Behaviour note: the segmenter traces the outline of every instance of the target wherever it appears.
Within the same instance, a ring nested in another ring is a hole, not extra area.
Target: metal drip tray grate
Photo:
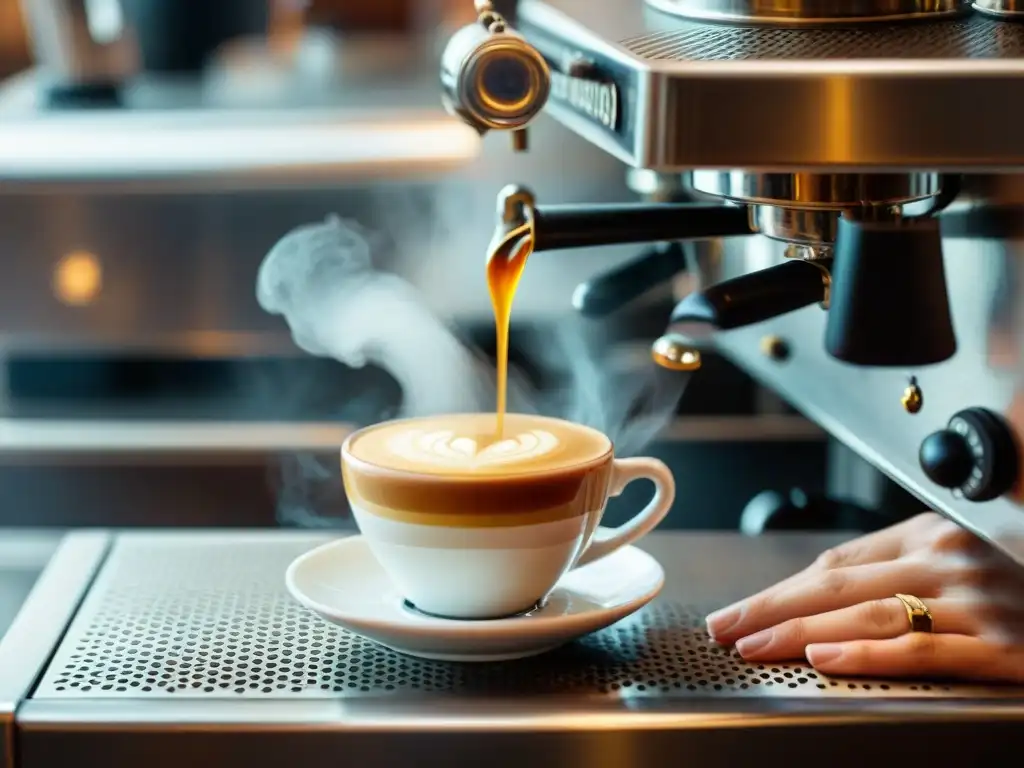
[[[119,539],[34,694],[35,699],[210,697],[327,697],[422,693],[517,696],[560,694],[623,696],[986,696],[985,689],[942,685],[886,683],[825,679],[803,665],[751,666],[730,651],[713,646],[701,629],[703,610],[664,598],[641,614],[565,648],[533,660],[483,665],[462,665],[423,661],[403,656],[327,624],[294,603],[284,590],[282,575],[288,563],[316,541],[232,541],[230,537],[140,536]]]
[[[980,18],[970,20],[833,29],[787,29],[762,27],[685,24],[621,41],[620,45],[643,59],[678,61],[830,59],[1012,59],[1024,57],[1024,26]]]

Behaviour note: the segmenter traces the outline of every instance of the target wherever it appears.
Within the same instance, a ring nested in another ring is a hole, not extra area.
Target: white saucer
[[[538,655],[617,622],[650,602],[662,590],[665,571],[653,557],[634,547],[626,547],[591,564],[570,572],[560,581],[542,608],[521,616],[495,620],[452,620],[427,616],[407,607],[361,536],[352,536],[325,544],[295,559],[286,571],[287,589],[296,600],[328,621],[377,642],[397,652],[426,659],[463,662],[501,661]]]

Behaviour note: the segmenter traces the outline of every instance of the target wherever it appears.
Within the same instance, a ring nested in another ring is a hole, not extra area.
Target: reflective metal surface
[[[493,228],[494,193],[511,178],[526,177],[546,202],[610,202],[628,197],[619,163],[548,121],[533,128],[538,144],[531,152],[515,156],[503,141],[491,143],[486,156],[455,171],[442,171],[424,156],[424,163],[384,163],[373,172],[352,166],[340,177],[314,165],[276,170],[268,160],[263,173],[252,170],[230,177],[216,174],[157,180],[152,177],[106,183],[10,182],[0,184],[0,229],[7,247],[0,290],[0,357],[16,354],[154,354],[208,359],[301,355],[281,319],[264,311],[257,301],[253,283],[263,257],[282,233],[329,213],[358,222],[373,234],[373,267],[396,274],[416,288],[426,307],[444,320],[467,325],[493,322],[487,291],[478,290],[481,255]],[[578,282],[637,256],[637,245],[596,250],[585,259],[553,255],[534,261],[524,278],[516,309],[523,323],[571,312],[570,297]],[[66,280],[65,266],[98,266],[98,285]],[[439,112],[439,116],[458,131],[469,130]],[[350,152],[334,142],[330,158]],[[387,132],[397,137],[402,129],[392,126]],[[338,135],[355,135],[342,126]]]
[[[997,18],[1013,18],[1024,16],[1024,4],[1019,0],[975,0],[972,4],[973,8],[982,13],[990,15]]]
[[[479,10],[478,20],[460,30],[450,39],[442,57],[441,80],[444,101],[447,108],[481,133],[490,130],[522,130],[538,115],[546,102],[551,85],[551,76],[545,60],[513,30],[508,27],[505,19],[486,2]]]
[[[719,25],[680,20],[648,9],[642,0],[622,0],[595,13],[583,0],[525,0],[521,15],[521,29],[555,67],[569,55],[594,61],[588,79],[593,92],[611,91],[620,107],[613,121],[601,120],[591,103],[552,98],[548,111],[583,138],[648,173],[692,172],[691,185],[703,194],[752,203],[751,219],[767,237],[732,238],[722,259],[701,266],[703,286],[780,263],[786,256],[827,254],[839,208],[851,216],[926,217],[944,209],[959,187],[935,172],[994,170],[999,174],[967,178],[953,207],[1019,203],[1019,177],[1008,173],[1024,165],[1024,135],[997,124],[994,103],[1024,104],[1012,95],[1024,84],[1024,27],[970,13],[963,19],[897,25],[786,29],[771,26]],[[962,409],[981,406],[1002,415],[1020,440],[1024,435],[1024,363],[1019,363],[1018,306],[1024,306],[1017,283],[1023,241],[989,231],[971,240],[946,237],[944,257],[956,340],[939,356],[919,358],[947,362],[910,369],[845,365],[825,353],[826,311],[813,306],[735,330],[714,334],[712,340],[738,364],[920,498],[1024,562],[1024,481],[1001,498],[976,504],[931,482],[918,463],[919,445]],[[763,339],[779,338],[790,352],[784,359],[764,354]],[[913,376],[921,395],[909,409],[905,393]],[[1017,223],[1024,210],[1002,210],[996,218]],[[969,136],[970,125],[981,126],[982,136]],[[691,338],[709,342],[706,329]],[[691,327],[668,329],[690,334]]]
[[[860,759],[885,757],[893,742],[913,741],[916,755],[938,764],[1004,749],[1024,718],[1024,690],[938,683],[829,680],[800,665],[752,666],[708,643],[701,626],[705,611],[773,582],[808,563],[837,537],[781,535],[750,539],[733,534],[653,534],[644,546],[666,566],[666,590],[647,611],[544,657],[506,664],[455,665],[403,657],[324,623],[295,604],[285,593],[282,574],[290,559],[324,540],[321,536],[280,532],[120,534],[36,689],[18,710],[20,766],[63,766],[101,749],[107,767],[136,764],[140,748],[166,766],[222,754],[225,761],[252,766],[279,764],[336,765],[339,754],[389,765],[421,765],[423,753],[444,754],[447,764],[486,760],[489,765],[563,765],[567,758],[611,765],[663,762],[684,752],[710,766],[733,765],[781,748],[793,759],[813,759],[824,738],[839,757],[852,749]],[[881,722],[888,738],[876,739]]]
[[[15,768],[16,719],[17,707],[30,692],[50,655],[77,607],[105,553],[109,537],[102,533],[81,532],[68,535],[61,543],[38,579],[15,620],[0,641],[0,759],[5,768]],[[17,532],[5,532],[14,541],[18,540]]]
[[[825,313],[813,306],[751,327],[715,334],[715,346],[826,429],[932,506],[993,542],[1024,565],[1024,492],[1019,482],[1016,491],[996,500],[976,504],[930,482],[918,463],[919,444],[961,409],[982,405],[1004,416],[1020,439],[1024,437],[1024,271],[1024,240],[990,241],[945,238],[944,247],[949,295],[958,346],[957,354],[947,362],[918,369],[885,369],[848,366],[829,357],[824,348]],[[762,237],[730,242],[715,278],[723,280],[783,260],[784,246]],[[763,354],[762,341],[768,334],[784,340],[791,354],[783,361]],[[924,402],[918,412],[908,412],[902,401],[911,376],[915,377]],[[1024,210],[1015,215],[1024,223]]]
[[[181,82],[157,77],[135,81],[121,109],[51,111],[38,102],[37,89],[46,80],[44,73],[35,69],[0,85],[0,181],[33,181],[204,182],[217,188],[309,184],[361,176],[409,178],[414,175],[441,172],[467,165],[479,156],[480,138],[472,129],[444,113],[432,92],[415,84],[352,87],[316,96],[281,98],[275,91],[275,77],[267,74],[263,87],[271,92],[234,103],[226,88],[198,80]]]
[[[669,334],[658,339],[652,347],[652,359],[659,365],[670,370],[681,371],[691,371],[698,370],[701,366],[701,356],[699,350],[686,342],[684,338],[673,334]]]
[[[288,115],[272,112],[259,113],[187,112],[166,116],[142,113],[104,112],[82,113],[51,121],[5,119],[0,122],[0,180],[93,180],[209,178],[219,187],[260,183],[265,186],[326,178],[328,173],[351,178],[360,175],[407,177],[416,173],[441,171],[465,165],[479,154],[479,137],[471,130],[439,112],[396,110],[368,115],[325,111]]]
[[[942,188],[940,175],[933,173],[889,174],[852,174],[784,173],[762,174],[739,171],[695,171],[691,176],[691,185],[696,191],[739,202],[787,206],[806,209],[829,209],[858,208],[868,205],[901,205],[939,194]]]
[[[565,74],[563,62],[580,57],[594,62],[585,76],[578,77],[577,99],[552,94],[547,110],[576,133],[633,166],[664,172],[707,168],[776,171],[832,169],[838,171],[954,170],[1024,166],[1024,137],[1011,116],[1024,108],[1018,94],[1024,75],[1024,27],[971,14],[963,19],[867,28],[790,29],[706,24],[684,21],[648,8],[642,0],[622,0],[602,5],[599,14],[587,0],[524,0],[520,10],[519,30],[541,51],[554,71]],[[613,120],[605,119],[597,107],[613,97],[618,106]]]
[[[815,246],[821,256],[823,249],[822,244],[834,243],[836,237],[839,213],[835,211],[791,208],[758,204],[750,209],[751,221],[758,232],[770,238],[804,246]]]
[[[653,7],[664,12],[695,20],[734,23],[741,22],[786,25],[797,25],[925,19],[959,14],[968,4],[962,0],[860,0],[838,3],[833,0],[720,0],[646,0]]]

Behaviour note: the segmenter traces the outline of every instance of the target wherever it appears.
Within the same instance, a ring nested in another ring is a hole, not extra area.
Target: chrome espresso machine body
[[[452,110],[480,129],[524,129],[544,99],[549,113],[579,135],[673,190],[672,202],[592,208],[536,205],[526,190],[505,191],[499,203],[499,233],[533,220],[538,250],[628,242],[726,238],[719,254],[695,264],[704,289],[681,299],[668,334],[654,345],[655,359],[671,368],[698,366],[700,346],[710,343],[913,493],[1024,563],[1024,504],[1019,446],[1024,425],[1024,382],[1019,293],[1024,192],[1024,9],[1010,2],[781,2],[745,0],[618,0],[598,6],[581,0],[523,0],[513,33],[478,2],[493,47],[502,38],[514,53],[469,56],[453,41],[459,66],[442,73]],[[598,281],[635,293],[687,267],[655,253]],[[540,53],[544,72],[519,47]]]
[[[479,20],[452,39],[441,77],[449,107],[481,132],[510,130],[519,149],[528,148],[524,130],[542,109],[630,165],[649,202],[596,207],[546,206],[523,187],[507,187],[499,198],[497,237],[521,236],[528,226],[538,251],[640,241],[656,243],[643,259],[591,280],[573,298],[583,312],[602,312],[684,269],[699,272],[701,289],[682,296],[652,354],[668,368],[693,369],[711,342],[927,502],[1024,562],[1024,504],[1018,498],[1022,420],[1019,215],[1024,199],[1024,24],[981,14],[1016,9],[1017,3],[886,0],[843,3],[851,17],[827,18],[840,3],[756,0],[524,0],[511,21],[478,2]],[[449,664],[406,657],[325,623],[291,599],[283,583],[288,562],[331,536],[310,531],[118,532],[74,531],[40,555],[46,566],[0,645],[0,763],[4,768],[96,765],[392,766],[487,765],[492,768],[667,765],[736,766],[773,761],[840,766],[1006,764],[1019,751],[1024,725],[1024,689],[947,682],[827,678],[805,664],[753,664],[708,640],[703,617],[802,568],[843,535],[656,532],[642,543],[665,567],[665,588],[648,608],[602,632],[533,659],[497,664]],[[689,252],[674,245],[711,239],[723,245]]]

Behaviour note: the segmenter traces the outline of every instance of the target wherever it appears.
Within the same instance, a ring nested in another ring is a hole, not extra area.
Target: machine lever
[[[747,208],[717,204],[705,204],[638,203],[633,204],[538,206],[535,210],[535,251],[619,244],[685,240],[697,240],[753,234]]]
[[[602,317],[612,313],[652,288],[669,280],[687,268],[687,245],[682,243],[667,243],[650,248],[637,258],[580,284],[575,291],[572,298],[574,308],[585,317]]]
[[[523,235],[529,229],[533,239],[533,251],[564,249],[635,243],[649,243],[708,239],[755,234],[747,208],[713,203],[653,203],[538,206],[533,193],[527,188],[513,184],[502,188],[497,197],[497,221],[494,242]]]
[[[671,317],[672,323],[701,323],[720,330],[732,329],[760,322],[817,303],[828,304],[831,286],[830,270],[831,259],[824,258],[815,260],[793,260],[713,285],[704,290],[688,294],[676,307]]]

